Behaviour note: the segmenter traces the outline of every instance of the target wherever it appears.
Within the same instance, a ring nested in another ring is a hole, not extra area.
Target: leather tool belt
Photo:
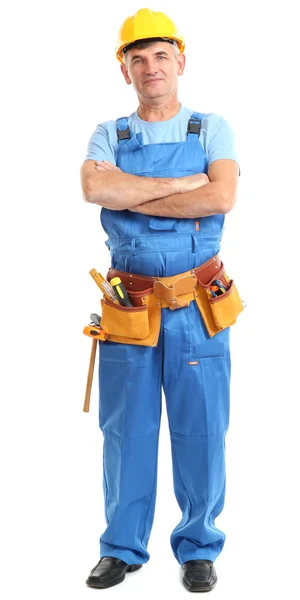
[[[223,263],[218,254],[201,265],[191,270],[168,277],[155,277],[141,275],[110,268],[106,276],[108,281],[115,277],[119,277],[124,285],[133,307],[125,307],[114,303],[106,298],[101,299],[102,312],[101,325],[107,335],[107,339],[121,343],[129,343],[141,345],[157,346],[159,336],[161,319],[161,308],[167,308],[174,310],[188,307],[191,301],[196,301],[198,307],[210,338],[223,329],[234,324],[238,315],[244,308],[233,280],[226,275]],[[220,280],[224,285],[227,291],[219,296],[212,298],[209,291],[210,285],[214,279]]]

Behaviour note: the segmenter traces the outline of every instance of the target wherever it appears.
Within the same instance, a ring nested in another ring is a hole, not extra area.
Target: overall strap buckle
[[[200,113],[193,113],[190,118],[188,122],[187,133],[187,137],[190,139],[194,137],[194,136],[190,134],[194,134],[199,138],[200,133],[201,129],[202,116],[204,116]]]
[[[117,136],[118,142],[123,140],[126,139],[130,139],[130,132],[129,128],[125,128],[127,129],[121,130],[117,129]]]
[[[117,119],[116,124],[117,139],[119,143],[125,140],[129,140],[131,137],[131,133],[128,124],[128,118],[126,117],[122,117]]]
[[[201,126],[201,122],[193,122],[189,121],[188,123],[188,127],[187,132],[189,133],[193,133],[198,135],[199,137]]]

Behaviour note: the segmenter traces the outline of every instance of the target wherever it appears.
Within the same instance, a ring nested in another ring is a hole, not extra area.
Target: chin
[[[148,90],[146,96],[146,97],[151,98],[159,98],[163,97],[167,95],[167,93],[166,91],[162,91],[158,92],[158,90]]]

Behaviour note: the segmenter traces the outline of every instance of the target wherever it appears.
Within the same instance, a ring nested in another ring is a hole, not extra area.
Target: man
[[[215,586],[217,579],[214,562],[224,546],[225,535],[213,523],[224,506],[225,484],[225,436],[228,428],[230,367],[229,326],[210,337],[196,303],[192,301],[188,306],[177,304],[174,310],[165,306],[161,311],[161,325],[158,343],[153,347],[107,341],[99,342],[100,426],[104,436],[103,457],[103,484],[107,527],[100,538],[100,560],[85,583],[102,589],[124,581],[126,572],[138,569],[150,559],[147,547],[154,517],[157,475],[157,455],[161,410],[161,388],[165,394],[171,440],[175,496],[182,511],[182,519],[172,532],[170,541],[173,553],[183,570],[183,583],[189,591],[209,591]],[[173,22],[164,14],[142,9],[123,23],[116,52],[126,84],[134,86],[139,102],[138,110],[128,117],[100,124],[90,139],[87,156],[80,170],[84,200],[101,206],[101,223],[108,236],[106,243],[110,250],[112,267],[121,272],[161,278],[173,276],[204,264],[219,252],[225,216],[234,206],[239,172],[230,125],[222,118],[214,114],[195,113],[181,104],[177,95],[178,76],[182,76],[185,68],[184,43]]]

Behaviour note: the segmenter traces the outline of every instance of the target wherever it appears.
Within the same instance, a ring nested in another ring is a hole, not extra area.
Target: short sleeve
[[[223,159],[231,159],[235,161],[239,167],[235,143],[234,135],[230,124],[226,120],[222,119],[221,123],[212,137],[209,141],[207,150],[208,160],[208,165],[216,160]],[[239,176],[240,174],[240,166],[239,168]]]
[[[101,161],[106,160],[116,165],[115,153],[110,141],[108,128],[103,124],[99,124],[91,136],[88,142],[87,151],[85,158],[85,160],[90,159]]]

